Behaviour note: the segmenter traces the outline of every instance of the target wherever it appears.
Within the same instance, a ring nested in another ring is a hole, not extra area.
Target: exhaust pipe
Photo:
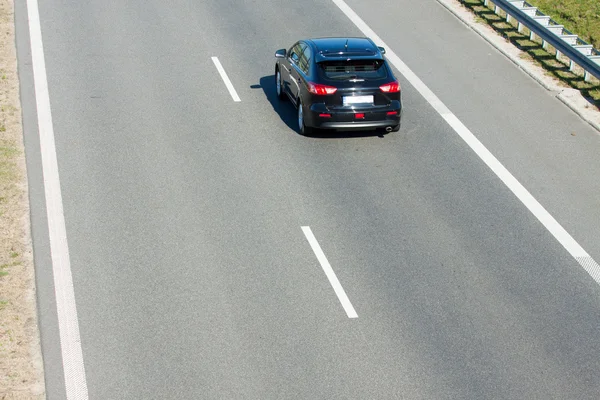
[[[392,127],[389,126],[385,128],[386,132],[388,133],[392,131]]]

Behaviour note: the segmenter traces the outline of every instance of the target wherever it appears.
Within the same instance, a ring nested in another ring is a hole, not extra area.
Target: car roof
[[[308,39],[307,42],[312,46],[315,51],[315,62],[354,59],[383,59],[383,55],[379,49],[371,39],[364,37],[327,37],[323,38],[318,38]]]

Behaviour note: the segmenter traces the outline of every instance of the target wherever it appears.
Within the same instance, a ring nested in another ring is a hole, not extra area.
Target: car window
[[[306,74],[308,74],[310,66],[311,57],[312,53],[310,47],[303,43],[301,44],[302,50],[303,50],[298,63],[299,68]]]
[[[382,79],[387,77],[387,70],[384,61],[379,59],[367,59],[365,60],[346,60],[326,61],[319,63],[319,69],[322,76],[327,79],[334,80],[365,79],[366,80]]]
[[[295,63],[298,63],[300,59],[300,54],[301,56],[302,51],[300,43],[296,43],[290,50],[289,52],[289,56],[291,60]]]

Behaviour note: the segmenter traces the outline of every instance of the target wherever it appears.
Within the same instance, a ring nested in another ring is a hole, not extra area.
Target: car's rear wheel
[[[400,129],[400,124],[397,125],[392,127],[391,133],[392,132],[398,132]]]
[[[276,89],[279,100],[285,100],[288,98],[287,97],[283,90],[283,86],[281,76],[279,69],[277,69],[276,72]]]
[[[298,104],[298,122],[299,130],[300,134],[307,136],[313,133],[313,128],[309,127],[305,125],[304,111],[304,107],[301,101],[299,99]]]

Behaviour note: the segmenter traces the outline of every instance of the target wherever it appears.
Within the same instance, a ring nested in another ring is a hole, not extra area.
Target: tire
[[[284,101],[287,100],[287,96],[284,91],[280,72],[278,68],[277,67],[275,76],[276,84],[276,90],[277,96],[280,101]]]
[[[312,134],[314,130],[312,129],[314,128],[309,127],[304,124],[304,108],[302,103],[299,99],[298,102],[298,114],[297,112],[298,120],[298,126],[299,132],[301,135],[308,136]]]
[[[400,129],[400,124],[397,125],[392,127],[391,133],[392,132],[398,132]]]

